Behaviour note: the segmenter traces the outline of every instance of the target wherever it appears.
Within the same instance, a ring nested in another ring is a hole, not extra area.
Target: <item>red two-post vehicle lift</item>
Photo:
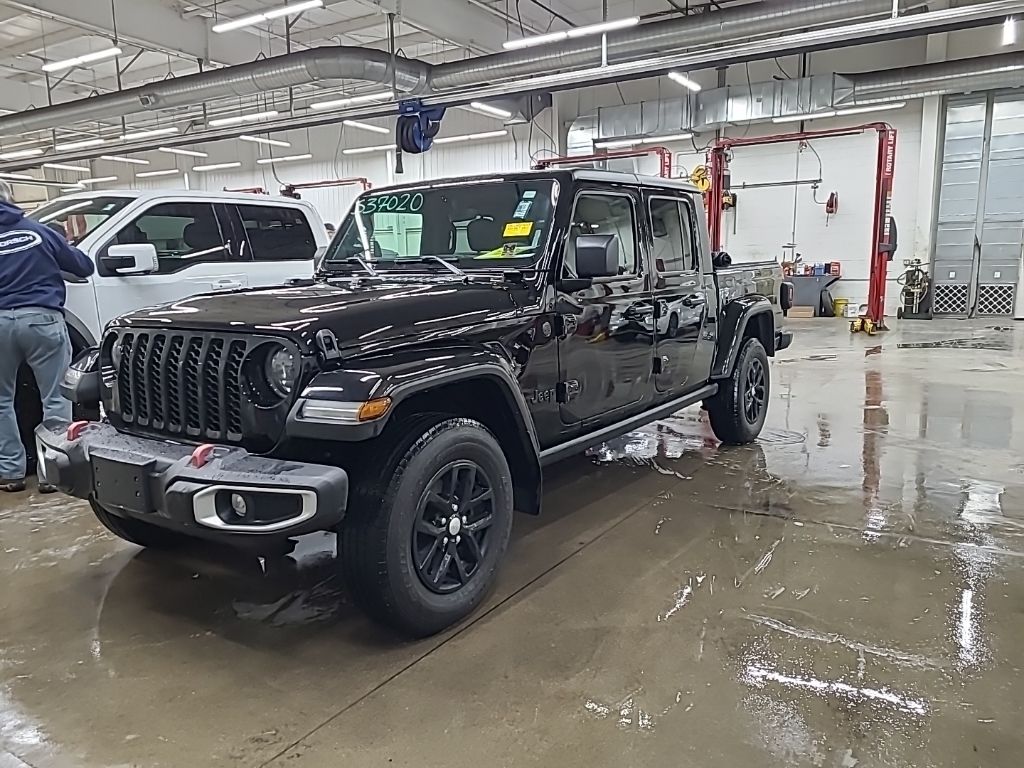
[[[887,124],[879,122],[850,127],[747,138],[721,137],[708,152],[710,187],[708,193],[708,218],[712,250],[720,250],[722,246],[722,199],[729,190],[728,164],[731,151],[737,147],[808,141],[815,139],[859,134],[874,130],[878,134],[871,242],[871,256],[867,310],[860,319],[851,324],[851,330],[885,330],[884,313],[887,265],[892,258],[897,246],[897,228],[891,213],[891,202],[897,131]]]

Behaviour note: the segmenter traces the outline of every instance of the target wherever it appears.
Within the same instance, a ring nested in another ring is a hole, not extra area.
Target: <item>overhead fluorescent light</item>
[[[4,153],[0,153],[0,160],[13,160],[36,156],[43,154],[43,149],[39,148],[35,148]]]
[[[393,91],[388,91],[359,95],[320,102],[315,102],[308,105],[312,110],[323,110],[350,105],[382,100],[388,100],[394,97]]]
[[[677,83],[694,92],[699,92],[701,88],[700,84],[683,74],[675,71],[670,71],[667,76],[672,80]]]
[[[33,176],[24,174],[10,173],[4,172],[0,172],[0,178],[23,181],[31,181],[35,180]]]
[[[355,128],[381,134],[388,134],[391,132],[389,128],[385,128],[354,120],[347,119],[342,121],[344,125]]]
[[[778,117],[773,118],[773,123],[782,123],[806,121],[817,119],[835,117],[837,111],[833,110],[819,112]]]
[[[211,120],[207,123],[212,127],[219,127],[257,121],[278,116],[279,112],[275,110],[266,111]]]
[[[577,38],[595,34],[600,34],[637,25],[641,19],[637,16],[633,16],[620,19],[607,21],[560,31],[506,41],[502,46],[506,49],[511,50],[537,46],[572,38]]]
[[[490,116],[506,119],[512,117],[512,112],[483,102],[471,102],[467,108]]]
[[[278,8],[225,22],[214,25],[211,30],[215,33],[222,33],[261,23],[276,18],[297,14],[310,9],[323,7],[323,0],[303,0],[305,1],[283,6]]]
[[[192,171],[203,172],[242,167],[242,161],[235,161],[233,162],[216,163],[214,164],[193,166]]]
[[[203,158],[209,157],[209,154],[204,152],[191,150],[167,147],[158,147],[158,151],[178,155]]]
[[[472,140],[479,140],[491,138],[496,138],[504,136],[508,134],[508,130],[498,130],[496,131],[482,132],[478,133],[459,135],[434,139],[434,144],[442,144],[453,143]]]
[[[308,153],[306,154],[301,154],[286,156],[265,158],[259,159],[256,162],[263,165],[281,162],[289,162],[312,159],[313,155]]]
[[[85,173],[91,173],[91,169],[87,167],[56,163],[43,163],[42,167],[51,169]]]
[[[106,176],[104,177],[99,177],[82,179],[77,183],[82,184],[92,184],[112,182],[119,180],[117,176]]]
[[[123,52],[119,47],[111,47],[106,49],[63,60],[43,64],[42,71],[49,73],[59,71],[73,67],[117,57]]]
[[[54,149],[58,151],[67,151],[102,145],[105,144],[105,140],[100,138],[90,139],[66,143],[56,144]]]
[[[136,173],[136,177],[139,178],[156,177],[161,176],[176,175],[181,173],[181,171],[177,169],[169,169],[165,170],[151,171],[140,172]]]
[[[141,158],[134,158],[125,156],[103,155],[98,159],[115,162],[138,165],[149,165],[151,161]]]
[[[1012,16],[1006,18],[1002,27],[1002,35],[1001,44],[1004,46],[1012,45],[1016,43],[1017,36],[1016,31],[1016,21]]]
[[[893,110],[903,108],[906,104],[905,100],[897,102],[885,103],[843,109],[837,110],[835,114],[838,116],[861,114],[882,111]]]
[[[127,133],[121,136],[119,140],[126,141],[130,141],[179,133],[179,128],[172,126],[168,127],[160,128]]]
[[[342,150],[342,154],[349,155],[371,153],[381,151],[394,151],[397,147],[392,144],[387,145],[381,145],[366,147],[346,149]]]
[[[594,142],[595,148],[607,149],[626,148],[638,145],[658,144],[673,141],[685,141],[693,138],[693,133],[684,133],[646,137],[639,137],[619,139],[613,139]]]
[[[238,137],[240,140],[255,143],[272,146],[285,147],[290,147],[291,143],[287,141],[260,137],[249,135],[243,135]]]

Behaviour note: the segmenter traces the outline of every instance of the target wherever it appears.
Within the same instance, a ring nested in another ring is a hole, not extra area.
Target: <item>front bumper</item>
[[[40,478],[77,498],[91,499],[115,515],[137,519],[197,537],[218,540],[273,536],[285,538],[336,527],[345,513],[348,491],[348,474],[338,467],[259,457],[236,447],[218,446],[206,465],[196,468],[190,459],[196,446],[126,435],[104,423],[89,424],[75,440],[68,440],[66,423],[48,423],[36,428]],[[242,498],[244,515],[233,508],[232,495]]]

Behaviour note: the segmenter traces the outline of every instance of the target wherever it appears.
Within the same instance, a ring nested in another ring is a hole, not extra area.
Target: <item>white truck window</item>
[[[253,205],[238,205],[237,208],[248,239],[251,256],[256,261],[279,261],[312,260],[317,250],[317,245],[313,231],[303,211],[296,208]]]
[[[217,219],[213,206],[207,203],[176,202],[155,205],[123,228],[114,239],[115,244],[151,243],[156,247],[158,258],[158,274],[174,273],[199,263],[229,261],[233,260]]]

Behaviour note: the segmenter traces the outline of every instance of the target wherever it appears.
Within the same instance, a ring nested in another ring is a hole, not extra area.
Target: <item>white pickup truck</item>
[[[92,278],[68,283],[65,313],[74,354],[96,344],[106,323],[119,315],[148,306],[179,300],[198,294],[281,284],[291,279],[312,276],[314,262],[326,251],[329,240],[321,217],[310,203],[295,199],[242,193],[224,193],[167,189],[148,191],[90,191],[63,196],[34,210],[28,217],[57,229],[93,260],[97,268]],[[22,371],[16,404],[19,422],[26,447],[34,446],[33,431],[40,418],[39,397],[28,369]]]

